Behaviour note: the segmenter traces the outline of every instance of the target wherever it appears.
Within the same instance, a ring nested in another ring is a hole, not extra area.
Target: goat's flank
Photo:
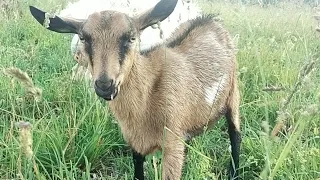
[[[134,151],[133,155],[136,179],[144,179],[143,170],[144,157],[158,149],[163,151],[163,165],[162,178],[173,180],[180,179],[184,158],[184,144],[179,138],[192,137],[201,133],[205,127],[211,126],[225,114],[230,136],[233,162],[231,160],[230,178],[238,179],[237,170],[239,166],[240,136],[239,101],[239,94],[236,73],[236,61],[233,44],[229,34],[219,23],[215,22],[211,16],[202,16],[182,24],[165,43],[153,47],[144,51],[139,51],[139,35],[144,29],[158,22],[163,20],[171,14],[178,0],[161,0],[155,7],[135,17],[130,17],[126,14],[114,11],[105,11],[94,13],[84,20],[57,17],[50,18],[48,29],[60,33],[77,33],[84,45],[81,50],[86,60],[93,79],[96,94],[109,102],[109,106],[118,121],[125,140],[131,146]],[[45,18],[45,12],[30,6],[31,13],[42,25]],[[171,132],[164,133],[165,128],[169,128]]]

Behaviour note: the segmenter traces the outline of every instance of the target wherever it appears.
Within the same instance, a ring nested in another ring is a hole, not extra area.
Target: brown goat
[[[112,11],[105,11],[92,14],[85,20],[78,20],[67,18],[56,17],[49,18],[48,29],[60,33],[77,33],[83,43],[82,54],[87,61],[94,83],[96,94],[109,102],[109,106],[118,121],[126,142],[132,147],[135,172],[135,178],[140,180],[144,179],[143,166],[144,156],[161,149],[163,153],[163,165],[162,178],[166,180],[175,180],[180,179],[184,158],[184,144],[179,138],[192,137],[201,133],[204,128],[211,125],[225,115],[227,119],[232,151],[232,158],[229,178],[238,179],[238,175],[240,143],[239,94],[236,73],[236,61],[233,44],[228,32],[218,23],[213,20],[212,16],[204,16],[188,21],[180,26],[164,44],[160,44],[146,51],[139,51],[139,34],[147,27],[165,19],[170,15],[176,6],[177,0],[161,0],[155,7],[137,17],[130,17],[123,13]],[[46,13],[31,6],[30,11],[40,24],[44,24]],[[165,131],[166,127],[171,131]]]

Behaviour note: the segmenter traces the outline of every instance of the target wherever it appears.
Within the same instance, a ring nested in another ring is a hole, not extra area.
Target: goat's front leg
[[[177,137],[170,132],[167,132],[165,139],[163,151],[163,162],[162,179],[165,180],[180,180],[181,178],[181,174],[184,161],[184,147],[185,149],[183,142]]]
[[[145,160],[145,156],[142,155],[133,150],[132,149],[132,154],[134,166],[134,180],[144,180],[144,170],[143,165]]]

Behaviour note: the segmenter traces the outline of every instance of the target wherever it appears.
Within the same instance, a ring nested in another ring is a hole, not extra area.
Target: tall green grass
[[[32,0],[18,4],[19,13],[14,16],[15,11],[0,16],[0,68],[17,67],[28,73],[36,85],[43,90],[41,102],[25,98],[25,91],[19,82],[15,81],[1,73],[0,82],[0,179],[19,179],[21,174],[24,179],[88,179],[96,176],[105,179],[133,179],[133,167],[129,148],[123,140],[116,121],[108,111],[108,104],[99,100],[86,82],[71,81],[71,69],[74,64],[70,50],[71,35],[62,35],[45,30],[29,14],[28,5],[36,5],[54,12],[66,4],[65,0],[55,1],[40,1]],[[319,58],[320,35],[314,30],[316,25],[312,18],[311,7],[286,4],[264,8],[257,6],[244,6],[237,4],[201,2],[204,12],[219,13],[225,26],[238,41],[237,45],[238,51],[237,55],[241,95],[241,124],[243,138],[241,149],[240,176],[244,179],[316,179],[320,177],[320,140],[319,127],[320,85]],[[183,179],[226,179],[230,156],[228,135],[224,120],[221,120],[214,129],[192,140],[183,171]],[[33,148],[35,163],[31,162],[21,154],[18,129],[14,124],[19,121],[27,121],[32,124]],[[315,68],[303,81],[285,109],[281,109],[283,101],[291,92],[299,76],[300,68],[311,61],[315,61]],[[278,112],[286,112],[285,126],[276,138],[269,135],[277,122]],[[155,179],[155,165],[159,175],[160,165],[154,163],[149,155],[145,166],[147,179]],[[282,91],[263,91],[268,86],[282,87]],[[34,164],[39,168],[39,175],[34,170]],[[162,156],[155,154],[158,159]]]

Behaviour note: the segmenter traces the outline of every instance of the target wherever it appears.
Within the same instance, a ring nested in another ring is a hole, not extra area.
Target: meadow
[[[60,10],[66,5],[66,0],[50,1],[31,0],[21,1],[10,0],[10,7],[1,6],[0,19],[0,174],[0,179],[133,179],[133,166],[130,149],[123,139],[115,119],[108,111],[108,104],[96,97],[88,82],[71,80],[71,69],[75,64],[70,51],[70,42],[73,35],[54,33],[44,29],[30,15],[28,5],[34,5],[53,12]],[[245,180],[257,179],[280,180],[288,179],[297,180],[320,179],[320,73],[319,69],[320,33],[315,31],[317,24],[313,18],[315,10],[308,5],[295,3],[279,3],[265,7],[249,4],[198,0],[204,12],[218,14],[224,25],[231,33],[237,45],[238,75],[241,94],[241,118],[242,140],[240,162],[240,177]],[[183,179],[227,179],[227,169],[230,157],[228,133],[225,124],[225,120],[221,119],[214,128],[191,141],[183,171]],[[145,167],[147,179],[158,179],[160,172],[161,153],[147,156]],[[20,81],[7,74],[10,67],[16,67],[27,73],[37,88],[29,84],[28,88]],[[32,124],[32,129],[17,127],[18,121],[25,121]],[[28,131],[32,134],[32,151],[23,142],[31,143]]]

